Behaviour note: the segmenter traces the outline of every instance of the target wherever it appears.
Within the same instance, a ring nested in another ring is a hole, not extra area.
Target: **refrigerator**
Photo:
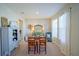
[[[2,52],[1,53],[2,48],[1,50],[1,43],[2,45],[1,41],[2,37],[1,32],[1,27],[0,30],[0,57]]]
[[[8,23],[8,19],[4,17],[0,17],[0,56],[4,56],[9,55],[9,39],[8,36],[9,38],[8,33],[8,25],[7,27]]]
[[[8,32],[8,27],[1,27],[0,30],[0,55],[3,56],[9,55],[9,45]]]

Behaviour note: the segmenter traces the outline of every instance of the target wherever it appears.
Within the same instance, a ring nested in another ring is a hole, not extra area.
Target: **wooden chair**
[[[33,51],[35,55],[35,52],[36,48],[35,50],[36,45],[34,37],[28,37],[28,55],[32,48],[33,50],[31,51]]]
[[[40,37],[39,42],[39,55],[41,51],[41,48],[43,48],[45,52],[45,55],[47,51],[46,50],[46,37]]]

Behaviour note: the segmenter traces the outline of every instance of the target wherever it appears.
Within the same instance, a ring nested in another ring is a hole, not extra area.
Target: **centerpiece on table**
[[[44,33],[42,32],[33,32],[33,36],[39,37],[40,36],[44,36]]]

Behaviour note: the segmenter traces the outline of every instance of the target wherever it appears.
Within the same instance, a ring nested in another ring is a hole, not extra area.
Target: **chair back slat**
[[[34,37],[28,37],[28,45],[33,46],[35,45],[35,42]]]
[[[43,44],[46,45],[46,38],[44,37],[40,37],[39,42],[39,44]]]

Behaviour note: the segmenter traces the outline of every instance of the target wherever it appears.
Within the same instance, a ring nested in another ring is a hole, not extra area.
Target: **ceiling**
[[[8,4],[3,4],[12,10],[20,16],[24,17],[25,18],[45,18],[49,17],[53,15],[57,12],[63,7],[67,4],[61,3],[10,3]]]

